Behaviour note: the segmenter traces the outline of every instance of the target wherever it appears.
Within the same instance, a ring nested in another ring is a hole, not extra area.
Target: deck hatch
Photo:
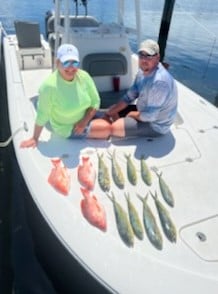
[[[180,230],[180,234],[181,238],[190,249],[202,259],[208,261],[214,262],[218,262],[218,233],[217,235],[218,229],[218,215],[214,215],[205,219],[197,221],[197,222],[184,226]]]

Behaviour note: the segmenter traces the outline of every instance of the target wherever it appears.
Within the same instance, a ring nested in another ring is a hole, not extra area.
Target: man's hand
[[[138,111],[131,111],[126,115],[129,117],[131,117],[137,120],[140,120],[140,112]]]

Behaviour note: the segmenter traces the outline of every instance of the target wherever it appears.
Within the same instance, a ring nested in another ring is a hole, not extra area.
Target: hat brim
[[[150,48],[142,47],[140,49],[139,47],[138,53],[142,51],[143,51],[150,55],[155,55],[158,53]]]
[[[65,62],[71,60],[73,60],[79,62],[78,56],[74,55],[70,54],[72,55],[68,54],[70,55],[65,55],[60,58],[61,63],[62,62]]]

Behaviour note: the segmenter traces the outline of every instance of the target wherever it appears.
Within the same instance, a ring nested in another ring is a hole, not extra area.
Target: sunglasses
[[[73,67],[78,68],[80,63],[77,61],[64,61],[66,62],[61,62],[62,67],[64,68]]]
[[[156,55],[157,57],[157,53],[153,55],[148,54],[141,52],[139,52],[138,55],[140,59],[152,60]]]

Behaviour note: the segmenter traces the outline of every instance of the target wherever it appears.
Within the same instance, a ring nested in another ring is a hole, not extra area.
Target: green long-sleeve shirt
[[[76,123],[83,118],[88,108],[92,107],[98,110],[100,103],[100,98],[93,80],[88,73],[80,69],[79,69],[74,77],[73,81],[67,81],[62,78],[57,70],[50,75],[40,87],[39,92],[39,98],[37,111],[36,124],[43,127],[49,121],[54,132],[64,137],[70,136],[75,123]]]

